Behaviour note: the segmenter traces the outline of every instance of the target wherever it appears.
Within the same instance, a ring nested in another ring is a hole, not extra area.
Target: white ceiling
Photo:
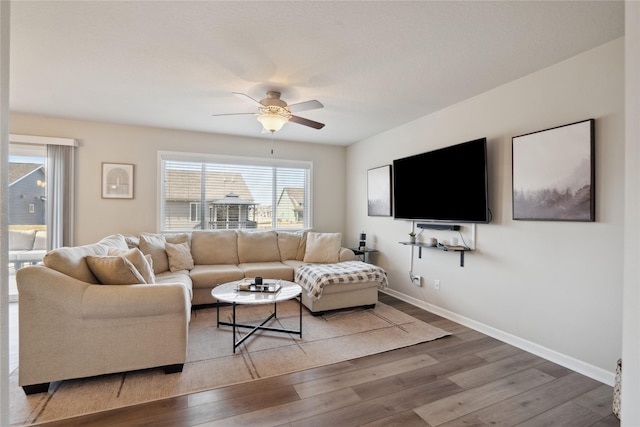
[[[301,112],[296,115],[327,124],[321,131],[289,122],[275,137],[285,140],[346,145],[400,125],[546,67],[624,35],[624,3],[620,1],[374,1],[255,1],[159,1],[13,1],[11,5],[11,50],[10,107],[13,112],[268,138],[253,115],[212,117],[216,113],[254,112],[254,105],[231,94],[240,91],[260,100],[268,90],[281,90],[283,99],[291,104],[317,98],[326,108]]]

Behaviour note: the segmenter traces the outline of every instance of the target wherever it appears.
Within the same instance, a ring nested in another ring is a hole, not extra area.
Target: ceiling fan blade
[[[212,114],[212,116],[222,116],[239,115],[257,115],[257,113],[253,112],[249,112],[245,113],[228,113],[216,114]]]
[[[232,92],[232,94],[238,97],[249,100],[256,104],[261,105],[260,101],[257,100],[246,94],[237,92]]]
[[[298,116],[292,115],[289,120],[290,121],[303,125],[317,129],[322,129],[325,125],[325,124],[314,121],[304,118]]]
[[[292,112],[297,112],[310,110],[314,109],[323,108],[323,104],[316,100],[309,100],[311,101],[307,101],[294,104],[288,105],[289,110]]]

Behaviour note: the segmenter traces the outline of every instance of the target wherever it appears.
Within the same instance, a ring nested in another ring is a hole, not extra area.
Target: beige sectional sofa
[[[27,266],[16,272],[20,303],[19,383],[27,393],[46,391],[50,382],[54,381],[155,367],[164,367],[166,372],[181,371],[186,357],[188,328],[191,306],[215,303],[210,291],[219,284],[255,276],[293,281],[296,269],[301,266],[317,263],[329,264],[355,260],[354,252],[341,246],[339,233],[216,230],[212,231],[196,231],[186,234],[160,234],[144,233],[137,236],[111,235],[92,245],[55,249],[44,256],[44,265]],[[352,283],[327,286],[321,299],[310,298],[303,289],[303,303],[313,312],[364,305],[376,305],[379,282]]]

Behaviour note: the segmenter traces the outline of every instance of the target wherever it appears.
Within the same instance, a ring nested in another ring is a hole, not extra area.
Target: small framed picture
[[[112,163],[108,163],[102,162],[102,198],[113,199],[133,199],[134,191],[134,164]]]

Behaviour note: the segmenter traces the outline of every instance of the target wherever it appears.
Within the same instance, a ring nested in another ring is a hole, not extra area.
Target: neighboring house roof
[[[296,207],[300,207],[304,205],[304,188],[298,187],[285,187],[283,190],[279,199],[279,203],[284,196],[288,197]]]
[[[44,165],[35,163],[19,163],[9,162],[9,187],[34,172],[40,169],[44,169]]]
[[[179,201],[200,201],[202,180],[200,171],[168,169],[166,171],[167,180],[165,184],[165,196],[166,200]],[[222,199],[229,194],[233,193],[244,199],[252,201],[254,200],[253,196],[240,173],[230,172],[207,172],[205,176],[206,194],[205,198],[209,201]]]
[[[257,203],[253,201],[253,199],[249,200],[241,198],[235,193],[228,193],[224,198],[215,200],[209,204],[216,205],[256,205]]]

